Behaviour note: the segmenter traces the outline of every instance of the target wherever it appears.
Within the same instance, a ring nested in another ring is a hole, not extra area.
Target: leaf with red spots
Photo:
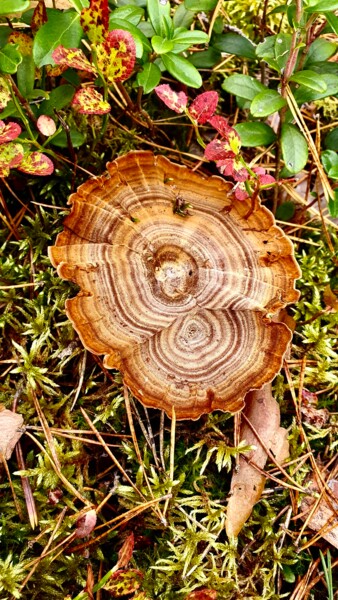
[[[218,104],[219,97],[217,92],[213,91],[209,91],[198,95],[190,106],[188,110],[193,119],[199,124],[205,124],[213,116]]]
[[[217,131],[222,137],[227,137],[228,133],[232,130],[232,128],[228,123],[227,119],[219,115],[215,115],[208,119],[209,124],[211,124]]]
[[[52,174],[54,170],[54,165],[50,158],[44,154],[40,152],[33,152],[24,157],[24,158],[18,167],[17,166],[18,170],[27,174],[42,176],[46,176]]]
[[[40,132],[44,135],[49,137],[50,136],[54,134],[56,130],[56,125],[54,120],[50,117],[46,115],[40,115],[38,119],[37,120],[37,127]]]
[[[223,175],[232,177],[236,182],[242,182],[246,181],[249,177],[249,173],[243,165],[241,161],[233,157],[234,158],[229,158],[222,160],[217,161],[216,165],[219,170]]]
[[[103,96],[92,87],[86,87],[82,88],[76,92],[73,99],[72,104],[77,110],[80,114],[105,114],[110,112],[111,108],[110,104],[104,100]]]
[[[119,597],[130,594],[138,590],[142,582],[144,576],[141,571],[134,569],[127,570],[119,570],[113,573],[103,588],[115,597]]]
[[[133,70],[136,57],[136,47],[135,42],[131,34],[126,31],[117,29],[109,32],[104,41],[96,46],[96,58],[98,68],[109,85],[116,81],[123,81],[129,78]]]
[[[177,113],[183,113],[186,109],[188,99],[187,95],[183,92],[176,92],[167,84],[163,84],[155,87],[155,91],[158,97],[164,102],[166,106],[173,110]]]
[[[9,175],[10,169],[15,167],[20,164],[22,160],[24,155],[24,151],[22,145],[17,143],[10,142],[0,147],[0,176],[4,177]]]
[[[32,52],[33,45],[33,41],[31,37],[24,33],[19,31],[13,31],[8,38],[8,43],[15,44],[18,46],[19,53],[23,56],[30,56]]]
[[[14,122],[10,122],[6,124],[5,123],[5,122],[0,120],[0,144],[5,144],[3,143],[9,142],[17,138],[20,134],[22,130],[21,129],[20,125]]]
[[[34,35],[37,31],[38,31],[43,24],[47,22],[47,14],[46,7],[44,1],[45,0],[39,0],[38,3],[35,8],[33,14],[31,21],[31,29]]]
[[[86,8],[81,11],[80,20],[81,25],[84,31],[87,35],[91,43],[95,44],[99,42],[103,42],[109,27],[109,21],[108,0],[90,0],[90,7]]]
[[[89,61],[81,49],[73,48],[66,48],[60,44],[52,53],[52,57],[54,61],[57,65],[64,65],[70,68],[78,70],[86,71],[93,74],[96,74],[96,69]]]

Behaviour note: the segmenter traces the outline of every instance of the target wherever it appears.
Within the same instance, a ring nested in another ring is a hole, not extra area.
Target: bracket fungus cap
[[[252,210],[250,200],[239,202],[231,196],[231,185],[218,176],[205,177],[150,151],[134,151],[107,164],[107,173],[84,182],[70,198],[71,212],[65,219],[63,231],[49,250],[51,260],[61,277],[79,284],[81,292],[66,302],[66,311],[85,347],[95,354],[104,354],[105,367],[119,369],[128,387],[145,406],[164,409],[171,417],[173,406],[178,419],[196,418],[215,409],[234,412],[242,408],[245,394],[272,380],[279,370],[292,333],[283,323],[276,322],[270,318],[287,304],[298,300],[295,281],[300,275],[290,241],[275,223],[273,216],[266,208],[258,205]]]

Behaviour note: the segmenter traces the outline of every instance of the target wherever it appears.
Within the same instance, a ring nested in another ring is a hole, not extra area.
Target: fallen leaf
[[[126,567],[131,559],[134,548],[134,535],[132,531],[125,540],[121,548],[118,553],[118,557],[117,568],[120,569]]]
[[[40,115],[38,119],[37,120],[37,127],[42,134],[49,137],[50,136],[54,134],[56,130],[56,125],[54,120],[50,117],[46,115]]]
[[[329,284],[324,288],[323,295],[323,299],[325,303],[326,306],[331,308],[334,312],[338,312],[338,297],[332,290]]]
[[[9,460],[16,445],[22,435],[23,431],[19,429],[23,427],[24,420],[22,415],[11,411],[0,406],[0,462],[3,462],[3,458]]]
[[[260,498],[265,485],[265,477],[258,472],[247,460],[251,461],[259,467],[263,469],[267,461],[267,454],[260,442],[248,424],[244,422],[241,431],[241,440],[255,447],[251,452],[246,455],[246,459],[240,457],[239,462],[239,470],[232,475],[230,496],[227,509],[226,522],[226,530],[228,537],[237,536],[245,522],[249,517],[255,504]],[[279,405],[273,397],[271,391],[271,384],[265,384],[261,390],[250,392],[246,395],[244,413],[259,435],[266,447],[271,450],[279,463],[283,462],[288,456],[288,450],[287,431],[280,427],[280,412]]]
[[[338,548],[338,480],[334,479],[329,479],[327,484],[337,501],[327,501],[324,496],[320,501],[316,509],[307,524],[311,529],[317,532],[321,531],[320,536],[330,543],[336,548]],[[313,493],[304,497],[301,504],[301,509],[302,513],[301,517],[303,520],[307,519],[307,515],[316,500],[312,494],[319,491],[318,485],[314,482],[313,482],[308,489]]]
[[[138,590],[142,582],[144,576],[142,572],[133,568],[128,570],[119,570],[112,574],[108,581],[106,583],[103,589],[109,592],[112,596],[119,597],[130,594]]]
[[[187,95],[183,92],[176,92],[167,84],[163,84],[155,87],[155,92],[159,98],[163,101],[166,106],[177,113],[183,113],[186,108],[188,99]]]
[[[110,112],[111,108],[110,104],[104,100],[103,96],[92,87],[85,87],[77,91],[73,97],[72,106],[76,107],[77,111],[82,114],[105,114]]]
[[[76,531],[75,533],[77,538],[87,537],[93,530],[96,524],[97,519],[97,515],[95,509],[91,509],[78,519],[76,523]]]
[[[219,97],[218,93],[214,91],[209,91],[200,94],[197,96],[188,109],[190,114],[197,123],[201,124],[205,124],[213,116],[216,109],[218,103]]]
[[[22,172],[29,174],[40,176],[44,176],[52,174],[54,170],[54,165],[50,158],[44,154],[40,152],[32,152],[23,158],[22,162],[18,165],[17,169]]]

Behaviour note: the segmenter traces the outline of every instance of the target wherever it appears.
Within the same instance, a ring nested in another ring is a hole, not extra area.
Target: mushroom
[[[104,366],[121,370],[126,385],[145,406],[164,409],[170,417],[174,407],[177,419],[196,419],[202,414],[217,409],[233,412],[242,409],[244,394],[271,381],[280,369],[291,335],[288,326],[270,319],[277,311],[299,297],[294,285],[301,273],[294,258],[292,244],[275,222],[270,210],[258,205],[251,211],[251,200],[238,201],[232,197],[230,184],[218,176],[205,177],[148,150],[128,153],[107,165],[107,172],[100,177],[87,180],[69,199],[72,208],[64,223],[64,230],[50,249],[50,257],[61,278],[73,281],[80,286],[80,294],[66,302],[66,311],[85,347],[95,354],[104,354]]]

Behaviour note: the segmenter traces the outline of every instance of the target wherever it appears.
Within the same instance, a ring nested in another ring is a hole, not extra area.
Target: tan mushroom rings
[[[271,321],[269,316],[298,298],[294,280],[300,275],[291,244],[266,208],[259,206],[250,212],[250,201],[239,202],[230,197],[231,185],[218,176],[206,178],[151,152],[132,152],[107,165],[108,172],[83,184],[69,199],[72,209],[64,224],[65,228],[50,251],[50,257],[60,276],[79,284],[81,291],[75,298],[67,301],[66,310],[85,347],[96,354],[104,354],[106,367],[119,369],[133,394],[147,406],[161,408],[171,417],[173,406],[178,419],[196,418],[215,409],[235,412],[242,408],[245,394],[271,380],[279,370],[291,336],[289,329],[284,324]],[[186,208],[190,203],[191,207],[185,216],[176,213],[178,206]]]

